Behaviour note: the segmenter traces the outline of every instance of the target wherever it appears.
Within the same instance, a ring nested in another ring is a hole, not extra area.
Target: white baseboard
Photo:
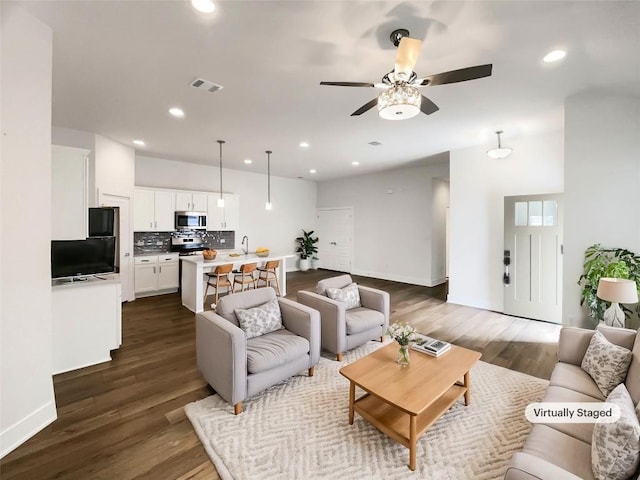
[[[102,363],[113,361],[110,353],[106,356],[95,357],[88,361],[80,363],[68,364],[62,366],[62,367],[54,365],[53,375],[57,375],[63,373],[84,368]]]
[[[2,458],[40,431],[58,418],[54,401],[50,401],[40,407],[19,421],[0,433],[0,458]]]
[[[466,297],[459,296],[449,293],[447,297],[447,302],[449,303],[466,306],[487,310],[499,312],[503,312],[503,306],[492,302],[481,299]]]
[[[446,282],[446,278],[438,279],[427,279],[420,277],[397,275],[390,273],[364,271],[356,270],[352,270],[350,274],[366,277],[380,279],[393,281],[415,285],[430,287],[436,286]]]

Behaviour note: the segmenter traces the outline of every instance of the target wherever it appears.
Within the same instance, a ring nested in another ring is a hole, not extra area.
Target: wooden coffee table
[[[449,351],[437,358],[411,349],[411,362],[406,368],[397,363],[398,345],[394,342],[340,369],[340,373],[350,381],[349,400],[349,424],[353,424],[355,412],[381,431],[410,450],[409,469],[416,470],[416,442],[431,425],[451,407],[464,394],[465,406],[470,404],[470,370],[481,357],[481,353],[452,345]],[[356,385],[367,393],[355,399],[355,389]]]

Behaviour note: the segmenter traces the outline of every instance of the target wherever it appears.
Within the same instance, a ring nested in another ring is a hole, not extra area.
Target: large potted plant
[[[313,237],[314,230],[307,232],[304,230],[302,230],[303,234],[301,237],[297,237],[296,240],[298,243],[298,247],[296,251],[300,256],[299,269],[302,271],[307,271],[309,268],[309,261],[312,256],[317,252],[317,248],[315,245],[318,241],[318,237]]]
[[[586,304],[590,311],[591,317],[598,321],[604,320],[604,311],[608,308],[608,303],[597,297],[597,291],[600,278],[605,277],[635,280],[640,295],[640,256],[628,250],[619,248],[605,248],[600,244],[594,244],[586,249],[585,253],[584,270],[578,282],[582,287],[580,306]],[[622,304],[622,308],[628,316],[634,312]],[[640,305],[635,310],[640,312]]]

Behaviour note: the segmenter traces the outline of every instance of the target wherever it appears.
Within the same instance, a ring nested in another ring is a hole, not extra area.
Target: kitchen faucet
[[[249,245],[248,236],[245,235],[242,239],[242,242],[241,242],[244,254],[248,254],[249,249]],[[245,246],[245,242],[246,240],[246,244]]]

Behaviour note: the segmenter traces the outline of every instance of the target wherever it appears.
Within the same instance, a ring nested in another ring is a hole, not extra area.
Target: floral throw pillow
[[[592,438],[592,469],[595,478],[599,480],[627,480],[636,470],[640,461],[640,424],[634,408],[633,402],[624,384],[620,384],[611,392],[606,401],[620,406],[621,417],[615,423],[595,423]]]
[[[337,301],[344,303],[347,310],[350,309],[360,307],[361,305],[359,292],[357,284],[354,282],[343,288],[327,288],[326,293],[328,297]]]
[[[262,305],[249,309],[235,309],[235,313],[240,327],[245,333],[247,339],[263,335],[283,328],[281,313],[277,300],[272,300]]]
[[[613,390],[617,386],[625,380],[632,357],[632,352],[626,348],[613,344],[606,339],[600,332],[596,331],[591,340],[580,367],[591,376],[604,396],[608,396]]]

